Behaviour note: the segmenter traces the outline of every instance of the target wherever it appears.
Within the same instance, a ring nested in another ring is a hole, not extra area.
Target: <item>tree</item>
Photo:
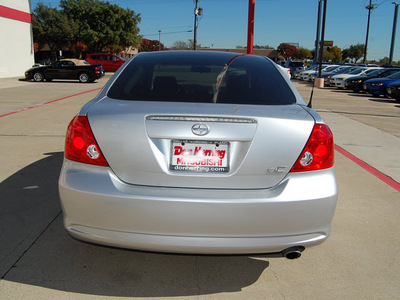
[[[253,49],[275,49],[271,46],[267,45],[264,46],[258,45],[257,44],[253,46]]]
[[[342,60],[342,52],[341,48],[337,47],[338,46],[334,46],[330,48],[330,52],[332,56],[332,62],[337,63],[337,62],[341,62]]]
[[[139,30],[137,26],[141,20],[140,15],[129,9],[124,9],[115,4],[98,0],[60,0],[60,7],[67,17],[78,24],[74,42],[81,42],[88,46],[88,51],[94,52],[101,51],[105,48],[117,45],[123,47],[133,46],[138,47],[140,43]]]
[[[295,46],[285,43],[281,43],[278,47],[277,49],[278,53],[282,55],[286,60],[290,58],[295,56],[298,50],[297,49]]]
[[[324,61],[335,62],[341,62],[342,60],[342,52],[340,48],[336,46],[334,46],[332,47],[324,48],[323,51],[323,59]]]
[[[165,49],[163,44],[161,42],[161,48],[158,40],[151,40],[143,38],[140,45],[140,52],[147,52],[163,50]]]
[[[309,59],[313,57],[313,56],[310,50],[309,50],[305,48],[300,47],[297,52],[295,56],[295,58],[303,60],[305,59]]]
[[[184,41],[175,41],[172,46],[171,49],[178,50],[187,50],[191,49],[189,43]]]
[[[363,58],[365,46],[362,44],[358,44],[356,45],[352,45],[348,48],[344,49],[342,52],[342,56],[345,61],[348,58],[356,63],[362,56]]]
[[[40,2],[34,10],[32,21],[32,29],[34,38],[34,42],[38,43],[38,47],[42,48],[46,43],[49,47],[53,57],[56,58],[56,51],[62,50],[62,49],[67,47],[73,42],[75,33],[77,29],[77,25],[74,20],[68,18],[63,12],[51,7],[45,5]]]
[[[81,58],[82,57],[82,53],[87,51],[87,46],[81,42],[77,42],[77,43],[71,45],[70,47],[71,51],[75,53],[75,55],[77,58]]]

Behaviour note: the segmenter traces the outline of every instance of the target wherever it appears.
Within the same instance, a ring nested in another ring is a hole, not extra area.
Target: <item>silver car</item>
[[[273,253],[296,259],[306,247],[319,244],[328,237],[337,201],[337,188],[334,169],[334,145],[331,131],[318,114],[307,106],[288,78],[275,63],[265,57],[234,53],[199,51],[166,51],[137,54],[117,71],[96,98],[84,105],[68,126],[66,137],[65,156],[59,180],[59,188],[64,217],[64,224],[68,233],[77,239],[100,244],[133,249],[166,252],[204,254],[230,254]]]

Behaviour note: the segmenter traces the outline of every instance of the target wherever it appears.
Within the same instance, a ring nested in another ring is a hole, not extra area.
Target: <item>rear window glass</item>
[[[305,64],[301,61],[288,61],[285,63],[285,67],[289,68],[292,67],[303,67],[304,65]]]
[[[255,105],[271,105],[294,104],[296,100],[289,86],[272,62],[263,57],[250,55],[215,55],[194,54],[185,54],[145,55],[139,55],[129,63],[111,87],[108,93],[109,98],[125,100],[152,101],[195,102],[244,104]]]

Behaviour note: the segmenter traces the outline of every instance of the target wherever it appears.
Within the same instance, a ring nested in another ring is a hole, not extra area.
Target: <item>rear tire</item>
[[[80,74],[79,77],[79,81],[82,83],[86,83],[90,82],[90,77],[88,73],[84,72]]]
[[[35,72],[33,75],[33,80],[36,82],[40,82],[44,81],[44,74],[41,72]]]

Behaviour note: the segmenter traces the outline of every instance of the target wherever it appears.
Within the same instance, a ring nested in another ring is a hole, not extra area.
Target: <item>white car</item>
[[[345,80],[352,77],[357,76],[367,75],[370,72],[379,68],[380,67],[361,67],[354,70],[349,73],[339,74],[331,77],[330,82],[331,86],[334,86],[339,88],[340,89],[344,89],[345,87]]]
[[[308,72],[303,73],[302,76],[302,80],[307,81],[313,81],[318,74],[319,70],[319,66],[317,65],[315,69]],[[332,71],[338,67],[335,65],[322,65],[322,67],[321,71],[324,72],[329,70],[333,70]]]
[[[279,68],[284,72],[286,76],[288,76],[289,79],[291,79],[291,74],[290,69],[282,66],[278,64]]]
[[[302,72],[301,72],[300,76],[300,80],[307,81],[308,81],[309,74],[310,74],[316,71],[318,66],[316,65],[314,66],[313,66],[307,69]]]

